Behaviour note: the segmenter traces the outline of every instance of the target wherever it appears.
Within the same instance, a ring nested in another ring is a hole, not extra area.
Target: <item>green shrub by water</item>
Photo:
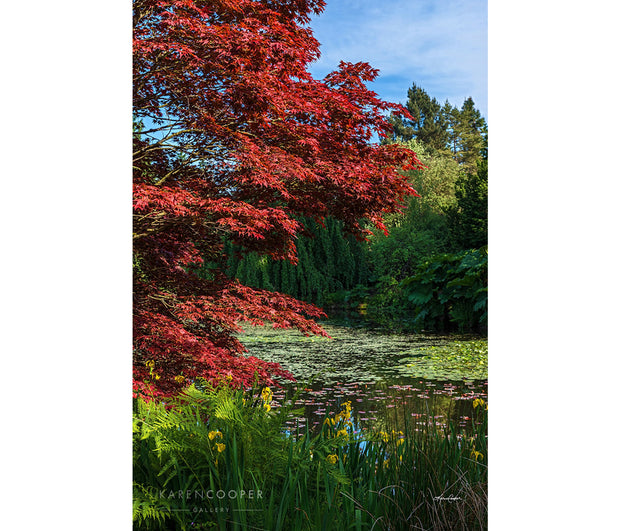
[[[272,408],[272,395],[268,388],[244,392],[231,389],[224,380],[220,385],[199,390],[192,386],[186,394],[166,404],[137,399],[134,408],[134,528],[154,530],[217,529],[315,530],[410,529],[486,529],[486,486],[487,480],[486,405],[480,400],[475,403],[475,416],[469,427],[439,426],[430,422],[387,427],[376,433],[354,434],[350,403],[342,403],[340,411],[327,412],[321,428],[314,433],[307,428],[290,433],[283,429],[285,420],[303,414],[291,402]]]
[[[367,309],[370,314],[391,313],[399,317],[400,322],[406,322],[411,329],[420,330],[446,331],[456,329],[461,332],[485,331],[487,326],[487,297],[488,253],[486,247],[457,254],[441,254],[429,258],[418,266],[412,275],[400,281],[390,277],[381,278],[377,286],[377,293],[370,299]]]

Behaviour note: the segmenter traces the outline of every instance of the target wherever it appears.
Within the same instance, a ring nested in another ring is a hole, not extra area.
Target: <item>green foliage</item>
[[[487,237],[487,162],[483,159],[478,164],[478,172],[473,175],[464,175],[453,158],[411,139],[406,145],[417,153],[428,169],[409,173],[411,183],[423,197],[411,199],[406,211],[389,219],[390,236],[376,235],[372,238],[368,256],[371,267],[376,276],[375,292],[368,305],[369,312],[376,314],[387,310],[401,316],[403,321],[415,329],[443,331],[456,327],[461,331],[484,330],[486,326],[486,278],[487,256],[486,249]]]
[[[408,91],[408,98],[406,105],[414,120],[393,115],[389,118],[394,130],[391,142],[406,142],[414,139],[434,151],[450,155],[458,164],[461,169],[467,173],[475,172],[477,162],[486,155],[487,145],[487,125],[479,110],[475,106],[472,98],[467,98],[460,108],[452,106],[447,100],[442,107],[436,99],[429,96],[426,91],[414,83]]]
[[[425,90],[414,83],[408,91],[407,109],[412,116],[413,120],[407,119],[397,115],[393,115],[390,120],[394,128],[394,138],[406,141],[414,139],[437,150],[445,149],[448,138],[447,125],[442,107],[435,98],[431,98]]]
[[[405,211],[388,218],[389,237],[379,234],[372,237],[368,255],[375,282],[372,298],[368,302],[368,312],[377,315],[390,311],[399,316],[404,323],[410,323],[414,329],[449,330],[455,326],[462,331],[486,329],[486,252],[480,249],[487,246],[488,150],[488,136],[487,125],[471,98],[467,98],[460,109],[447,102],[442,107],[422,89],[414,84],[408,93],[407,107],[415,120],[393,117],[394,134],[391,141],[404,144],[415,152],[428,169],[408,173],[409,181],[422,197],[410,199]]]
[[[369,311],[378,312],[387,310],[407,316],[412,328],[419,330],[445,331],[457,327],[459,331],[481,331],[486,329],[487,317],[487,285],[488,255],[486,247],[457,254],[443,254],[434,256],[419,264],[412,275],[398,282],[394,279],[383,279],[377,294],[369,302]]]
[[[269,390],[233,391],[224,383],[214,388],[190,388],[187,394],[166,404],[136,400],[134,415],[134,529],[268,529],[272,530],[355,529],[404,529],[415,528],[484,529],[486,518],[486,410],[479,407],[470,427],[438,426],[431,419],[424,425],[385,426],[383,431],[360,436],[353,431],[350,402],[342,404],[337,414],[327,412],[319,432],[301,431],[287,432],[282,429],[282,420],[300,415],[294,408],[292,400],[282,407],[270,409],[271,395]],[[459,500],[448,503],[440,500],[450,496]]]
[[[448,210],[448,222],[451,240],[456,248],[463,249],[478,248],[487,245],[488,239],[488,162],[484,159],[478,162],[477,172],[467,175],[463,174],[456,183],[456,195],[457,203]]]
[[[298,237],[296,244],[298,256],[298,264],[294,265],[286,261],[278,261],[253,253],[248,254],[241,260],[235,257],[234,250],[231,246],[227,249],[229,260],[228,274],[237,278],[245,285],[285,293],[302,300],[322,305],[329,293],[350,289],[359,284],[367,284],[369,276],[369,269],[363,244],[344,231],[342,222],[327,217],[324,227],[309,218],[302,221],[307,230],[307,235]]]
[[[252,390],[248,393],[230,388],[225,381],[215,387],[205,382],[197,386],[193,385],[177,398],[167,403],[135,401],[134,425],[134,520],[139,529],[159,529],[158,524],[166,518],[166,529],[189,529],[192,522],[204,520],[203,509],[214,510],[214,499],[204,499],[204,493],[211,491],[248,491],[252,485],[257,493],[265,483],[284,476],[288,460],[286,450],[290,443],[282,437],[282,425],[292,411],[292,403],[271,412],[270,393],[267,387],[259,394]],[[230,501],[234,509],[244,511],[260,500],[238,498]],[[193,501],[185,496],[178,496],[179,492],[202,493],[202,499]],[[215,520],[220,526],[226,526],[226,515],[216,513]]]
[[[372,237],[369,252],[369,261],[376,278],[388,277],[400,280],[413,274],[414,269],[429,256],[450,251],[448,226],[445,211],[456,207],[455,185],[460,171],[457,164],[451,157],[428,147],[416,140],[411,140],[403,144],[418,153],[418,157],[428,168],[424,170],[408,172],[409,181],[422,197],[411,197],[404,213],[391,216],[387,221],[389,232],[388,237],[379,232]]]
[[[485,156],[487,147],[487,125],[479,110],[476,109],[472,98],[467,98],[459,111],[455,108],[450,108],[449,113],[451,126],[452,150],[454,157],[462,168],[464,172],[469,173],[475,172],[477,163]]]

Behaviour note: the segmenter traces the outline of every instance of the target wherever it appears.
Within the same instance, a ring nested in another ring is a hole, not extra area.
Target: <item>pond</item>
[[[393,333],[385,329],[335,321],[320,322],[332,339],[314,336],[307,337],[297,331],[274,329],[270,327],[250,327],[239,337],[248,350],[248,354],[270,362],[276,362],[292,373],[303,390],[297,403],[305,408],[304,416],[313,428],[319,426],[327,413],[340,411],[340,404],[350,400],[356,431],[368,429],[376,431],[408,426],[422,425],[430,420],[441,425],[451,421],[463,427],[471,425],[474,398],[487,399],[486,340],[469,336]],[[289,385],[280,390],[273,390],[276,404],[295,386]],[[297,421],[302,429],[306,421],[301,418],[290,423],[290,429]]]

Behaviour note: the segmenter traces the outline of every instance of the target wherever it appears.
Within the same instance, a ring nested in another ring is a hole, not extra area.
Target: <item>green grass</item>
[[[311,433],[307,427],[289,435],[282,433],[285,420],[301,415],[292,400],[281,408],[268,410],[268,392],[262,398],[258,389],[245,393],[231,389],[224,383],[201,392],[191,387],[187,395],[167,404],[136,400],[134,415],[134,529],[148,530],[232,529],[237,530],[325,530],[486,529],[486,485],[487,481],[486,406],[477,407],[470,429],[432,424],[391,426],[383,432],[353,435],[346,403],[340,411],[326,414],[326,421],[318,433]]]

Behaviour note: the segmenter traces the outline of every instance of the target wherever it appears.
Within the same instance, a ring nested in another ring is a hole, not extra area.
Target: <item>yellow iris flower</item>
[[[484,456],[482,453],[477,451],[474,448],[471,452],[471,456],[475,458],[476,462],[478,458],[479,456],[482,460]]]
[[[210,431],[208,434],[209,439],[212,440],[216,437],[222,438],[223,437],[222,433],[218,430],[214,430],[216,431]]]
[[[269,402],[272,400],[273,394],[270,388],[269,387],[265,387],[261,393],[262,398],[265,402]]]

